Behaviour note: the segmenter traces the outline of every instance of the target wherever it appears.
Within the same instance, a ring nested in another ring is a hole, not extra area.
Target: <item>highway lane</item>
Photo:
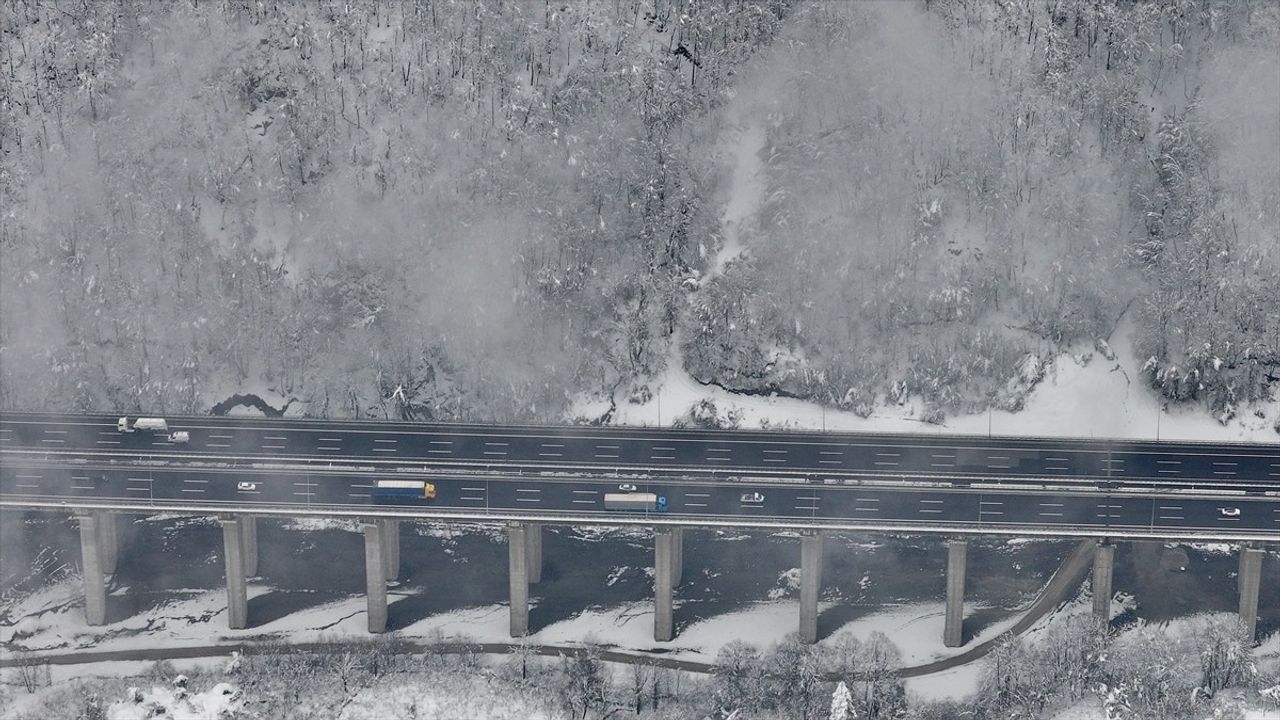
[[[200,505],[214,512],[288,507],[365,509],[373,513],[387,509],[412,509],[473,517],[538,514],[600,522],[690,519],[730,520],[747,526],[771,520],[807,521],[862,526],[935,525],[958,529],[1015,531],[1022,528],[1109,530],[1136,530],[1173,537],[1209,533],[1280,537],[1280,498],[1164,494],[1152,497],[1107,492],[1071,493],[1011,487],[978,491],[917,486],[887,487],[840,483],[832,484],[679,480],[637,483],[637,490],[666,497],[667,512],[608,511],[603,506],[604,493],[620,491],[616,479],[560,476],[520,477],[437,476],[429,478],[438,489],[435,500],[390,501],[370,495],[373,482],[389,474],[352,471],[319,472],[233,469],[201,469],[87,464],[77,467],[34,462],[6,463],[0,469],[0,497],[9,502],[44,500],[117,501],[161,509],[170,504]],[[396,478],[423,478],[419,474],[397,473]],[[1237,509],[1239,514],[1223,514],[1223,508]]]
[[[169,418],[170,429],[190,432],[189,444],[173,444],[162,434],[144,432],[118,433],[113,416],[67,416],[0,413],[0,451],[7,453],[67,454],[81,457],[146,456],[178,462],[194,458],[241,460],[286,459],[310,463],[332,461],[447,467],[620,469],[655,475],[700,473],[736,477],[803,476],[815,478],[864,477],[926,477],[961,484],[984,479],[1095,484],[1111,481],[1151,488],[1206,487],[1280,493],[1280,444],[1213,444],[1065,439],[989,438],[964,436],[684,430],[651,428],[502,426],[365,422],[248,418]]]

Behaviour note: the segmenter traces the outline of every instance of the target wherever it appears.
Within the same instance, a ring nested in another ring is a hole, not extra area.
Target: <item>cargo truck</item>
[[[607,510],[621,510],[659,512],[664,512],[666,508],[666,498],[652,493],[605,493],[604,498],[604,505]]]
[[[166,420],[162,418],[138,418],[130,423],[127,417],[120,417],[117,422],[117,428],[119,432],[149,431],[154,432],[168,432],[168,428]]]
[[[372,489],[371,494],[374,499],[432,499],[436,497],[436,489],[434,484],[419,480],[378,480]]]

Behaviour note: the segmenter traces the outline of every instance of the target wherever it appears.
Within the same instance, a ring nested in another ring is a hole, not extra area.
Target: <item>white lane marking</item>
[[[271,440],[287,440],[287,436],[276,436],[264,435],[262,439]]]
[[[209,437],[221,439],[230,439],[234,436],[223,434],[218,434],[210,433]]]
[[[564,444],[550,443],[541,443],[541,447],[548,448],[561,448],[565,447]]]
[[[1046,461],[1059,462],[1069,462],[1068,458],[1064,457],[1050,456],[1045,456],[1042,458]]]
[[[390,444],[396,444],[398,441],[394,439],[375,439],[374,441],[375,443]]]
[[[873,465],[880,466],[896,466],[899,464],[896,462],[880,461],[876,461]]]
[[[394,448],[378,448],[376,447],[371,450],[376,453],[396,453],[398,449]]]
[[[490,456],[506,456],[508,452],[504,451],[483,451],[483,455]]]
[[[606,449],[615,450],[620,449],[620,445],[604,445],[598,444],[594,446],[597,449]]]
[[[596,490],[573,490],[572,493],[575,494],[588,494],[595,495],[600,493]]]
[[[32,475],[18,474],[14,476],[18,479],[33,479],[37,480],[41,479],[42,475]]]
[[[516,488],[516,493],[539,493],[542,491],[539,489]]]
[[[651,455],[651,460],[672,460],[676,459],[675,456],[665,456]]]
[[[946,468],[955,467],[955,463],[930,463],[930,467],[935,467]]]
[[[1038,503],[1042,507],[1062,507],[1065,505],[1062,503]]]
[[[461,491],[466,492],[485,492],[486,489],[483,487],[464,487],[466,486],[460,488]]]
[[[326,451],[339,451],[341,447],[329,446],[317,446],[317,450]]]
[[[762,453],[769,454],[787,454],[789,451],[785,449],[780,450],[772,449],[764,449]]]
[[[562,453],[539,453],[539,457],[562,457]]]
[[[103,440],[99,440],[95,442],[98,444],[121,444],[121,442],[117,440],[113,441]]]
[[[1040,512],[1039,515],[1043,517],[1063,517],[1064,515],[1063,513],[1045,512]]]
[[[184,484],[208,484],[209,482],[208,480],[200,479],[183,479]]]
[[[598,501],[592,500],[581,500],[575,499],[570,502],[577,504],[590,504],[594,505]]]
[[[283,449],[286,447],[283,445],[263,445],[262,447],[265,449],[275,450],[278,449]]]
[[[486,441],[484,444],[487,446],[503,447],[507,447],[510,443],[506,442],[494,441]]]
[[[374,485],[360,484],[352,483],[351,486],[352,488],[371,489]]]
[[[539,503],[541,499],[537,498],[523,498],[517,497],[515,502],[526,502]]]
[[[1183,462],[1180,460],[1156,460],[1157,464],[1175,465],[1179,465]]]
[[[868,502],[876,503],[881,500],[877,498],[865,498],[859,497],[855,498],[855,502],[859,503]],[[943,502],[941,501],[935,501],[938,502]]]
[[[62,439],[41,439],[41,443],[63,443],[66,441]]]
[[[453,450],[449,449],[428,449],[428,453],[433,454],[451,454]]]
[[[429,441],[429,444],[434,445],[451,445],[454,443],[451,441]]]
[[[676,450],[674,446],[653,446],[651,449],[654,451],[668,451],[672,452]]]
[[[206,492],[202,489],[191,489],[183,488],[180,492],[187,493],[191,493],[198,494]]]
[[[45,429],[44,432],[50,434],[61,434],[65,435],[69,431],[65,430]]]
[[[940,514],[943,510],[929,509],[918,509],[918,513],[935,514]]]
[[[923,504],[943,504],[944,502],[943,500],[925,499],[920,499],[919,502]]]
[[[819,496],[796,496],[796,500],[818,501],[820,499]]]
[[[485,497],[480,497],[460,496],[458,500],[465,501],[472,501],[483,502]]]
[[[787,461],[786,459],[778,458],[762,458],[763,462],[768,463],[786,463]]]
[[[837,460],[819,459],[819,463],[824,464],[842,464],[844,460]]]
[[[338,437],[317,437],[317,442],[334,442],[341,443],[342,438]]]
[[[900,457],[901,455],[900,453],[892,452],[879,452],[875,453],[875,457]]]
[[[856,512],[878,512],[878,508],[872,507],[855,507],[854,510]],[[941,512],[940,510],[936,512]]]
[[[696,497],[703,498],[710,497],[710,493],[685,493],[685,497]]]
[[[317,487],[320,483],[301,481],[295,481],[292,485],[299,487]]]
[[[348,497],[357,498],[367,498],[372,496],[367,493],[348,493]]]
[[[685,503],[683,504],[687,507],[707,507],[707,504],[699,503]]]

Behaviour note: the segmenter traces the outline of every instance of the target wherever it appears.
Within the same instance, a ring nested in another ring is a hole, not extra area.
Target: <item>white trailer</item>
[[[162,418],[138,418],[130,424],[128,417],[120,417],[117,422],[117,429],[121,432],[148,431],[165,433],[169,432],[166,420]]]

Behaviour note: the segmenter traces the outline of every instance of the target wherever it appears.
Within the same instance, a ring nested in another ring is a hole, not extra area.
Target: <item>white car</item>
[[[762,493],[756,492],[746,493],[741,495],[740,500],[741,503],[762,503],[765,499]]]
[[[619,490],[623,492],[633,492],[637,491],[637,486],[633,484],[625,483],[619,485]]]
[[[1236,507],[1223,507],[1219,509],[1220,515],[1224,517],[1239,517],[1241,513],[1240,509]]]
[[[168,436],[168,442],[175,444],[185,444],[190,442],[190,435],[188,431],[175,431]]]
[[[237,483],[237,491],[255,491],[258,485],[254,482],[248,482],[242,481]]]

